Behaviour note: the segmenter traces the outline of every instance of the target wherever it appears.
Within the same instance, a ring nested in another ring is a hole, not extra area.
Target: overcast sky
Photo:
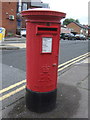
[[[66,17],[67,18],[71,18],[78,19],[79,20],[81,24],[88,24],[88,3],[90,0],[40,0],[45,3],[49,3],[50,8],[54,10],[57,10],[61,12],[65,12],[67,14]]]

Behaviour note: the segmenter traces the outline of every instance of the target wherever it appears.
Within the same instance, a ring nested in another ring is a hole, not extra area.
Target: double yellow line
[[[85,53],[87,54],[84,54],[80,56],[70,60],[58,66],[58,72],[59,72],[68,67],[86,58],[86,57],[90,56],[90,53]],[[11,92],[10,92],[6,94],[1,97],[0,96],[0,101],[4,100],[4,99],[8,98],[13,95],[21,91],[21,90],[25,89],[25,85],[23,85],[23,86],[16,89]],[[14,88],[19,86],[20,85],[27,82],[25,81],[27,80],[22,80],[22,81],[12,85],[8,87],[1,90],[0,89],[0,94],[4,93]]]
[[[90,56],[90,52],[87,53],[82,55],[68,61],[58,66],[58,72],[61,71],[66,68],[74,64],[75,63],[76,63],[84,59],[89,56]]]
[[[13,91],[4,95],[1,97],[0,96],[0,101],[1,101],[17,93],[25,88],[25,85],[21,87],[16,89]],[[0,89],[0,94],[1,94],[14,88],[24,83],[26,83],[26,80],[22,80],[22,81],[12,85],[8,87],[1,90]]]

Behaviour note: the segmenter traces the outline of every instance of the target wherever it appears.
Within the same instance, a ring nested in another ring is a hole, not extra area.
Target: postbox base
[[[57,89],[54,90],[49,92],[35,92],[30,90],[26,88],[26,107],[31,111],[40,113],[44,112],[48,112],[52,110],[56,107],[56,103]]]

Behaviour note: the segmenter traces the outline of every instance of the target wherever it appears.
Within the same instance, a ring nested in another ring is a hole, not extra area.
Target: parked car
[[[60,34],[61,39],[67,40],[65,39],[71,40],[75,40],[75,35],[72,33],[61,33],[61,36]]]
[[[76,34],[75,37],[77,40],[86,40],[86,36],[82,34]]]
[[[61,39],[65,39],[64,38],[65,33],[61,33],[60,36]]]
[[[88,37],[88,40],[90,40],[90,37]]]
[[[26,28],[22,28],[21,31],[21,36],[27,37],[26,36]]]

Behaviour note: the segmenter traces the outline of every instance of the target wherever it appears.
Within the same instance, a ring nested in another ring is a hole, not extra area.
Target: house
[[[2,26],[0,27],[4,27],[6,30],[6,35],[9,35],[16,34],[17,22],[16,18],[17,6],[17,2],[1,2],[2,10],[1,9],[2,14],[1,18],[2,16]]]
[[[82,25],[76,22],[72,22],[68,24],[67,27],[68,28],[70,28],[72,33],[77,34],[85,34],[83,35],[88,36],[88,27],[84,25]]]
[[[66,27],[66,26],[61,25],[61,33],[71,33],[71,29]]]
[[[43,8],[41,7],[45,8],[49,7],[49,5],[45,3],[41,2],[41,0],[37,0],[37,2],[33,2],[30,0],[30,2],[27,1],[26,3],[25,0],[18,0],[18,2],[0,2],[0,8],[1,12],[0,13],[2,13],[0,17],[1,23],[0,27],[4,27],[6,30],[6,36],[12,36],[16,34],[17,32],[18,34],[18,29],[19,31],[22,27],[25,28],[25,23],[24,18],[22,19],[20,12],[24,10],[28,10],[30,7],[30,9],[35,8]]]

